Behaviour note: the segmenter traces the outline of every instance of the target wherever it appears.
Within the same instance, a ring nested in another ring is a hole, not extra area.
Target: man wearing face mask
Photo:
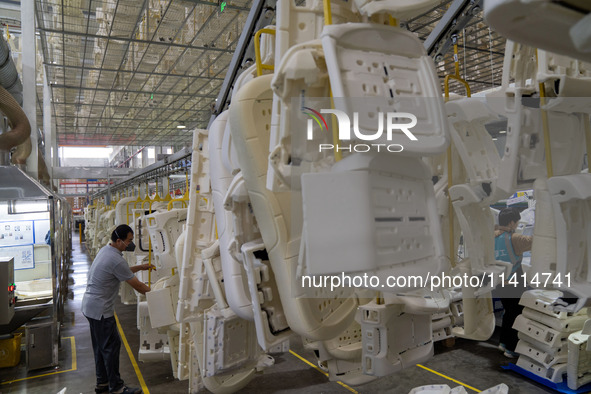
[[[142,393],[141,389],[126,387],[119,373],[119,357],[121,342],[114,316],[114,301],[117,296],[120,282],[125,281],[142,294],[150,291],[150,287],[138,279],[134,274],[139,271],[144,270],[155,269],[151,264],[143,264],[130,267],[122,254],[123,251],[132,251],[136,248],[133,239],[133,230],[127,225],[119,225],[113,232],[111,236],[111,242],[99,251],[89,270],[86,290],[82,302],[82,311],[89,322],[94,353],[97,380],[95,389],[95,393]]]
[[[515,281],[519,284],[515,286],[507,282],[497,291],[504,309],[499,348],[507,358],[515,358],[519,355],[514,351],[519,340],[517,331],[512,328],[517,316],[521,314],[524,307],[518,304],[523,293],[527,288],[523,283],[519,283],[523,274],[523,270],[521,265],[524,252],[532,250],[533,237],[516,234],[515,231],[521,218],[519,211],[515,208],[503,208],[499,214],[499,226],[495,233],[495,259],[513,264],[509,276],[510,279],[515,274],[514,283]]]

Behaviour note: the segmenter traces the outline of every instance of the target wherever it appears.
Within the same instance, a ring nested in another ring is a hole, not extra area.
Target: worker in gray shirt
[[[150,287],[138,279],[133,273],[143,270],[155,269],[151,264],[144,264],[130,267],[122,254],[123,251],[132,251],[136,248],[133,239],[133,230],[127,225],[119,225],[111,235],[111,243],[101,248],[91,266],[88,275],[87,287],[82,302],[82,311],[89,322],[95,359],[97,383],[95,393],[142,393],[142,389],[126,387],[119,373],[119,357],[121,342],[114,316],[114,301],[117,296],[120,282],[125,281],[142,294],[150,291]]]

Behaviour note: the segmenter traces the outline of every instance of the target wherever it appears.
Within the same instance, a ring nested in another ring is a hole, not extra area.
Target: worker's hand
[[[149,263],[147,263],[140,265],[141,268],[139,269],[143,270],[147,270],[151,269],[152,270],[156,270],[156,267],[153,265]]]

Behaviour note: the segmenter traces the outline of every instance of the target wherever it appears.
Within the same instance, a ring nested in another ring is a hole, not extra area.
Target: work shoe
[[[109,392],[109,388],[108,383],[103,383],[105,384],[99,384],[95,386],[95,392],[96,394],[107,393]]]
[[[143,393],[142,389],[138,388],[134,388],[125,386],[124,387],[114,392],[111,393],[114,394],[141,394]]]
[[[510,358],[518,358],[519,356],[519,354],[515,352],[509,350],[505,350],[504,355],[505,357]]]

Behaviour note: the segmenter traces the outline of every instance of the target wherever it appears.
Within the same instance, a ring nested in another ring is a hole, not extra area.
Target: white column
[[[37,131],[36,108],[36,55],[35,22],[35,1],[21,1],[21,8],[22,46],[22,63],[23,101],[23,108],[31,126],[31,140],[32,150],[30,155],[27,160],[27,172],[34,178],[38,178],[38,146]]]
[[[144,168],[148,166],[149,164],[148,157],[148,153],[149,147],[145,147],[143,151],[142,150],[142,155],[141,168]]]
[[[51,164],[52,168],[59,167],[59,148],[57,142],[57,125],[55,121],[56,120],[52,118],[52,147],[53,159],[52,157],[53,162]],[[59,184],[59,180],[54,179],[53,182],[55,187],[58,188]]]
[[[51,105],[51,94],[47,78],[47,73],[44,71],[43,78],[43,125],[45,149],[45,161],[51,178],[53,179],[53,173],[54,161],[53,156],[57,155],[55,149],[53,137]]]
[[[162,193],[159,195],[164,198],[169,193],[170,187],[170,178],[167,176],[166,176],[159,179],[159,184],[160,184],[162,189]]]

